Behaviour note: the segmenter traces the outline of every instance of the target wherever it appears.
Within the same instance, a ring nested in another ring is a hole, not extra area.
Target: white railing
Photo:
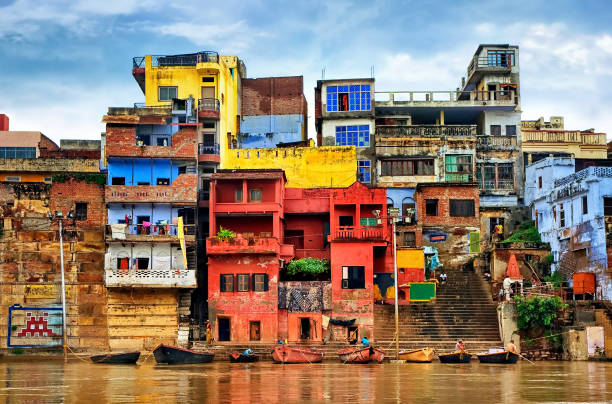
[[[195,270],[178,270],[166,269],[162,270],[156,269],[106,269],[105,274],[106,287],[156,287],[179,288],[193,288],[197,286]]]

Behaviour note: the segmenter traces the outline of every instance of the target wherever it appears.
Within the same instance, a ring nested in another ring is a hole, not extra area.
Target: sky
[[[457,88],[479,43],[506,43],[519,46],[522,119],[564,115],[566,129],[595,129],[612,137],[612,26],[612,2],[605,0],[509,1],[373,1],[315,0],[273,1],[225,0],[221,2],[133,0],[0,0],[0,112],[10,116],[10,129],[40,131],[53,139],[98,139],[104,130],[101,118],[110,106],[128,106],[145,99],[131,74],[132,57],[148,54],[176,54],[212,50],[224,55],[237,55],[246,63],[248,77],[304,75],[304,92],[308,100],[309,134],[313,138],[314,88],[324,70],[326,79],[370,76],[373,68],[377,91],[424,90],[453,90]]]

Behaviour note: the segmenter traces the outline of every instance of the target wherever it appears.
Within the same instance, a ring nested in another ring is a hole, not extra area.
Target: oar
[[[523,359],[534,365],[536,365],[536,364],[525,357],[519,353],[514,352],[516,353],[514,354],[516,354]]]

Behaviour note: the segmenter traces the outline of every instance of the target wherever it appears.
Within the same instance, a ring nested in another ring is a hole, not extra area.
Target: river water
[[[103,365],[72,361],[65,364],[60,360],[28,360],[12,361],[7,357],[0,364],[0,403],[24,403],[86,402],[93,404],[112,402],[147,403],[229,402],[236,403],[259,402],[271,403],[313,402],[458,403],[463,404],[486,403],[561,402],[612,402],[612,363],[588,362],[538,362],[534,365],[524,361],[514,365],[486,365],[477,362],[465,365],[383,363],[385,364],[353,365],[330,362],[321,364],[281,365],[265,362],[250,364],[231,364],[227,362],[216,362],[202,365],[168,366],[154,365],[152,358],[138,366]]]

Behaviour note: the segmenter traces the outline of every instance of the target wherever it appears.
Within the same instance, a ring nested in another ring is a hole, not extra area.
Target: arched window
[[[404,223],[412,224],[416,222],[416,205],[414,199],[411,197],[406,197],[402,199],[402,216],[404,219]]]

